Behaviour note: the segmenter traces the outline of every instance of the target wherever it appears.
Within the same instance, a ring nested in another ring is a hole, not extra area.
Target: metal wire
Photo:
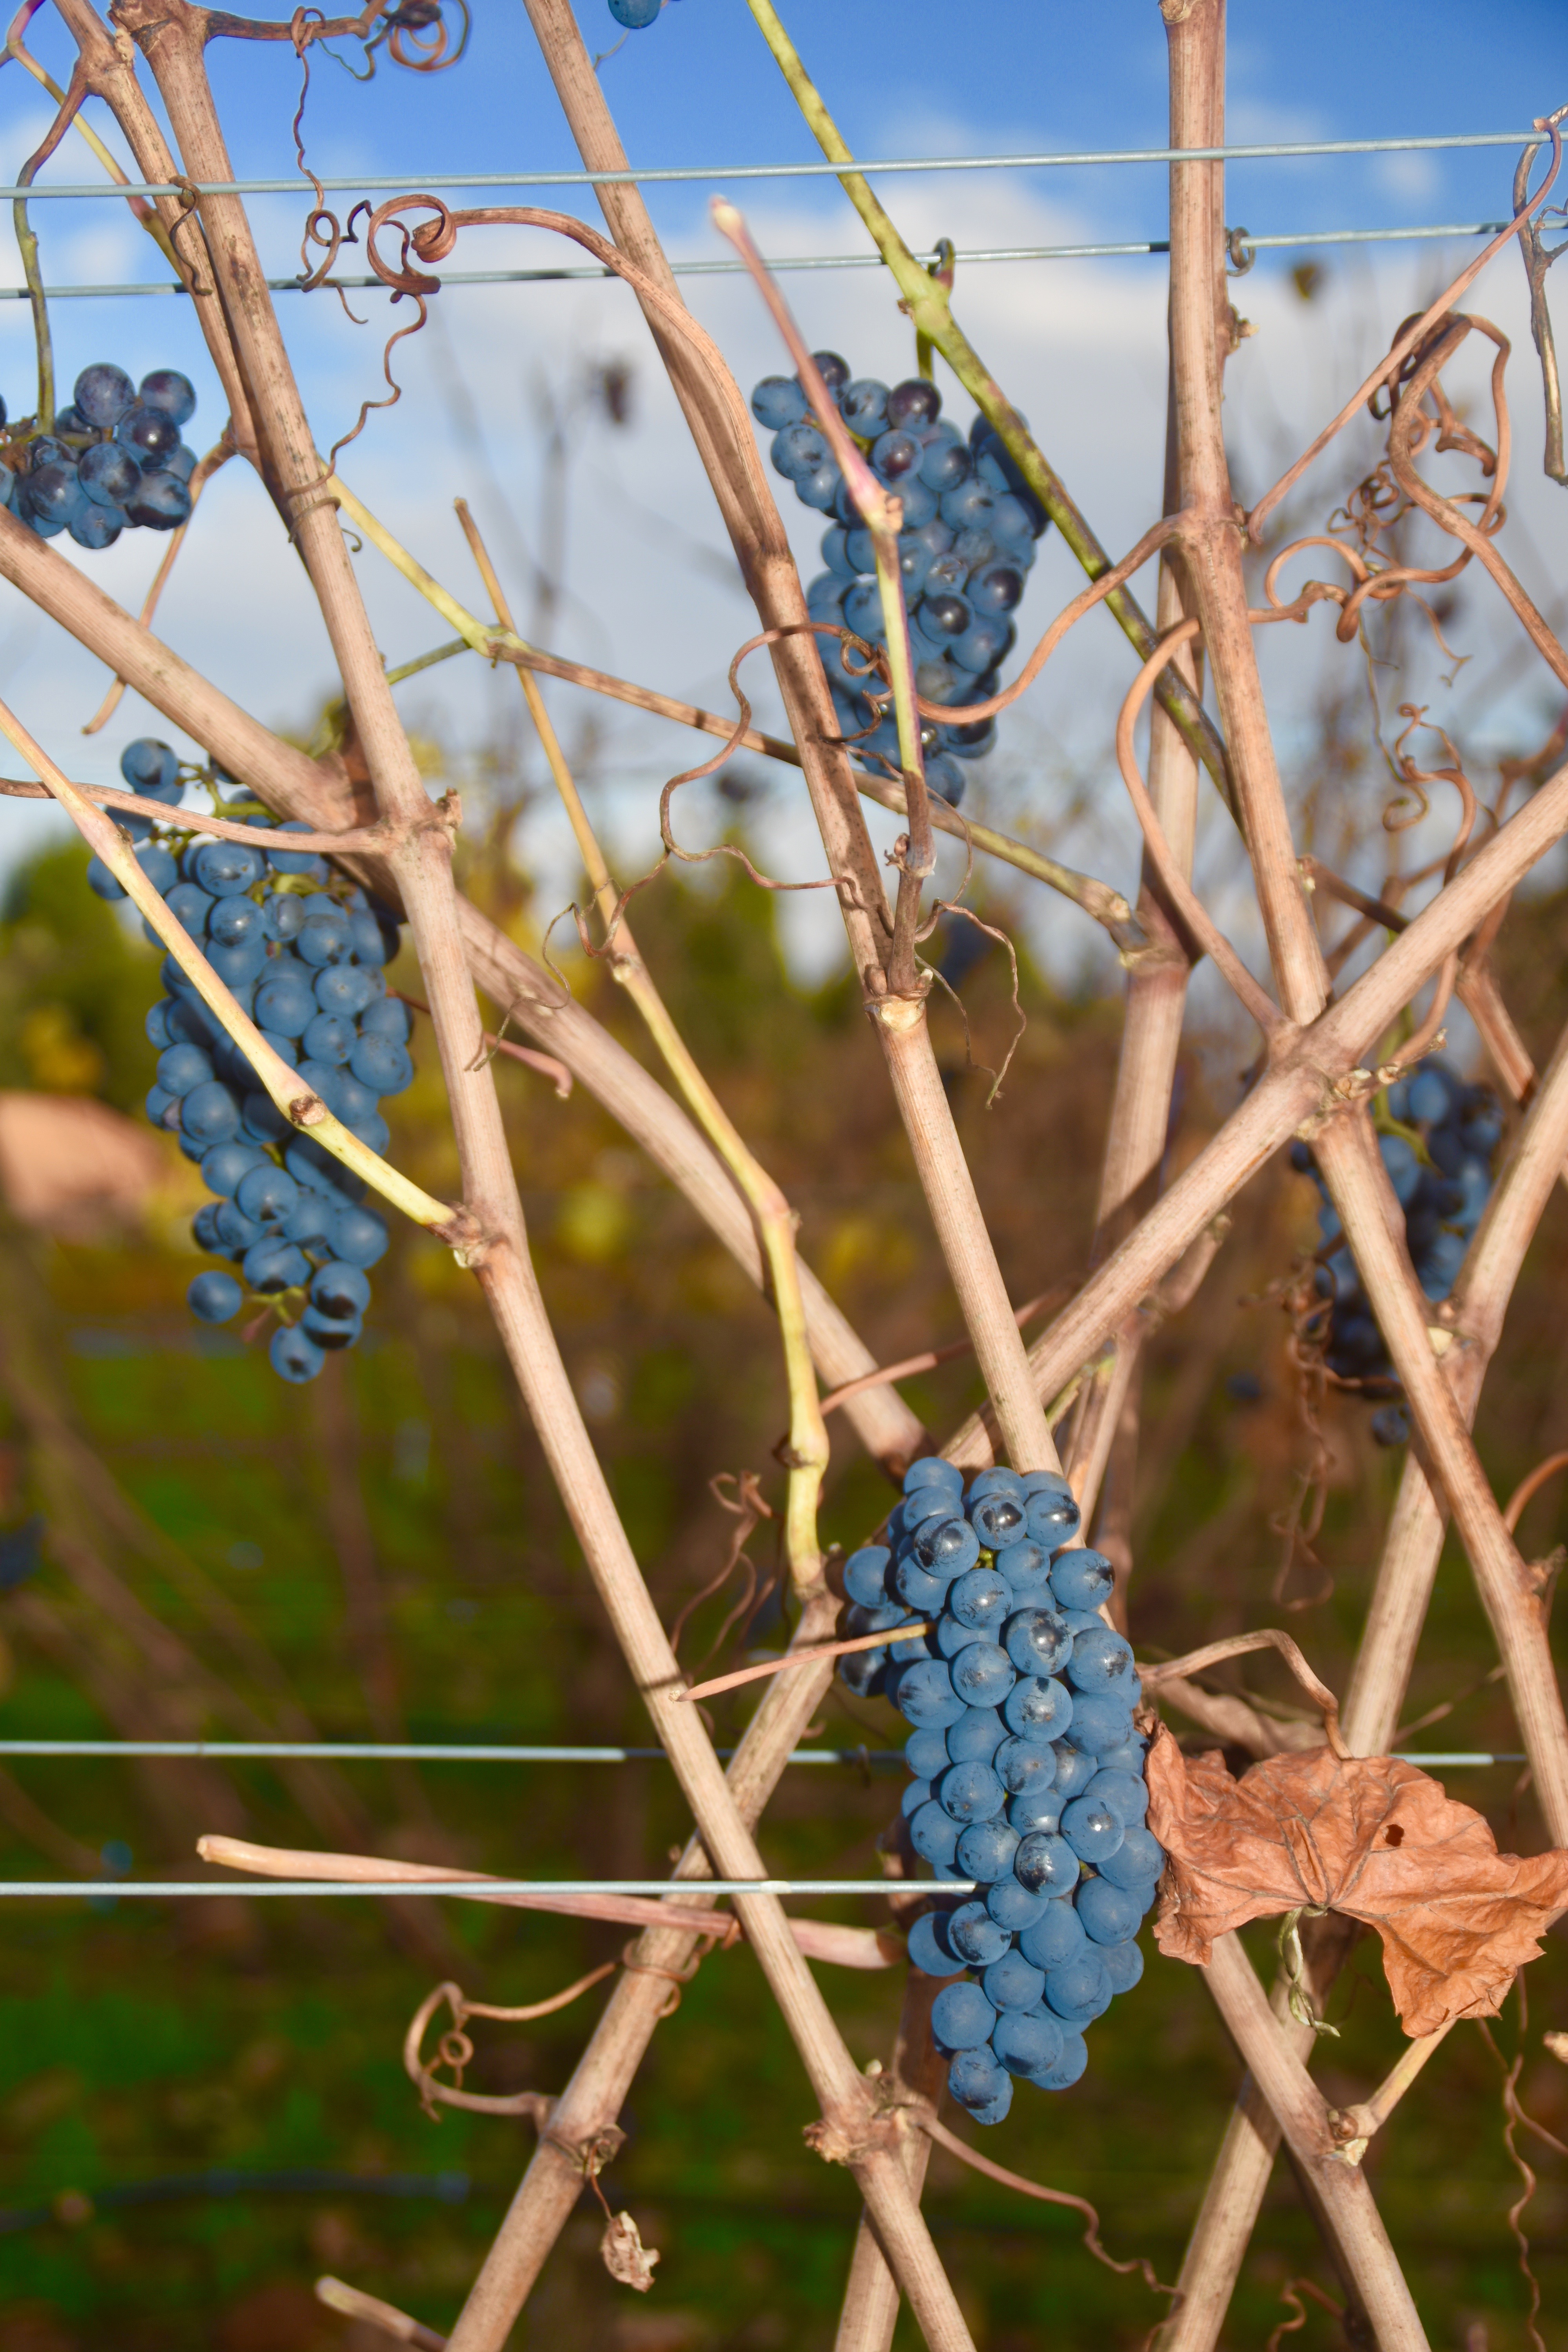
[[[191,1742],[141,1740],[0,1740],[0,1757],[78,1758],[156,1757],[235,1760],[281,1759],[328,1761],[377,1761],[603,1764],[666,1759],[668,1752],[658,1748],[595,1747],[555,1745],[438,1745],[331,1742]],[[794,1765],[902,1766],[905,1760],[901,1748],[797,1748],[787,1760]],[[1420,1752],[1399,1752],[1392,1759],[1421,1766],[1476,1767],[1524,1763],[1525,1755],[1473,1751]],[[738,1751],[721,1748],[715,1752],[726,1760]]]
[[[702,1895],[886,1895],[899,1882],[818,1878],[741,1880],[710,1879],[682,1883],[665,1878],[542,1880],[490,1878],[354,1881],[231,1878],[221,1881],[140,1881],[106,1878],[75,1881],[0,1881],[0,1900],[68,1897],[163,1899],[245,1895],[273,1896],[387,1897],[448,1895],[483,1900],[505,1895],[679,1896],[684,1892],[700,1891]],[[930,1883],[934,1893],[973,1895],[982,1883],[957,1879]]]
[[[454,188],[497,188],[669,184],[725,180],[787,179],[930,172],[1046,169],[1208,161],[1285,159],[1521,145],[1541,139],[1534,128],[1521,131],[1326,142],[1270,143],[1186,149],[1126,150],[859,161],[646,168],[626,170],[416,175],[324,179],[321,184],[327,193]],[[93,183],[0,187],[0,196],[83,200],[107,197],[187,195],[188,184]],[[200,194],[302,194],[298,175],[289,178],[192,184]]]
[[[1496,235],[1508,225],[1505,221],[1266,235],[1237,231],[1247,247],[1258,250],[1351,244],[1458,238]],[[952,259],[964,265],[1081,258],[1161,256],[1170,251],[1168,239],[981,249],[957,253]],[[445,272],[441,283],[447,287],[607,279],[617,274],[601,266]],[[173,281],[47,287],[43,289],[46,299],[182,296],[187,290]],[[803,256],[769,260],[773,271],[831,270],[880,268],[882,258],[873,251],[860,254]],[[735,275],[746,267],[740,261],[716,258],[673,261],[670,266],[677,276]],[[321,283],[347,290],[377,290],[384,283],[374,276],[334,277]],[[277,278],[265,281],[272,291],[301,291],[299,278]],[[0,299],[29,299],[26,287],[0,287]],[[931,266],[938,259],[935,253],[914,257]]]
[[[238,1760],[282,1759],[338,1762],[350,1760],[486,1763],[622,1763],[636,1760],[664,1760],[663,1748],[543,1745],[444,1745],[314,1742],[194,1742],[140,1740],[57,1741],[0,1739],[0,1757],[98,1758],[144,1757]],[[853,1765],[904,1762],[901,1750],[800,1748],[787,1760],[800,1765]],[[717,1753],[727,1759],[737,1751],[721,1748]]]

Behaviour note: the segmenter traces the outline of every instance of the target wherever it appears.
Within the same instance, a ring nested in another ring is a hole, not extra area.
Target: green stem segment
[[[928,343],[942,355],[1021,469],[1030,488],[1091,581],[1111,568],[1110,558],[952,315],[947,272],[933,274],[915,257],[863,175],[852,168],[854,160],[770,0],[748,0],[748,5],[814,136],[828,161],[850,166],[840,181],[891,273],[917,332],[917,350]],[[1173,667],[1164,668],[1155,687],[1156,698],[1208,772],[1235,815],[1237,807],[1224,744],[1189,686]],[[1142,661],[1155,649],[1155,631],[1129,589],[1112,591],[1105,601]]]
[[[318,1096],[302,1087],[298,1073],[278,1055],[214,971],[150,881],[121,829],[59,771],[7,708],[0,702],[0,730],[41,778],[196,989],[205,1005],[249,1061],[270,1098],[290,1124],[321,1145],[407,1217],[460,1245],[466,1235],[463,1213],[429,1195],[390,1166],[332,1115]]]
[[[614,976],[630,997],[696,1118],[723,1160],[755,1216],[779,1321],[789,1400],[785,1544],[793,1588],[803,1603],[822,1586],[817,1511],[830,1449],[808,1340],[795,1241],[796,1220],[782,1190],[748,1148],[692,1055],[637,950],[614,882],[533,674],[519,666],[519,684],[574,837],[605,930]],[[510,631],[513,621],[500,581],[464,502],[458,501],[458,512],[502,625]]]

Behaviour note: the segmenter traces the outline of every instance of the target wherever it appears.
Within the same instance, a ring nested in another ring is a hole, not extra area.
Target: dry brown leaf
[[[1391,1993],[1405,2032],[1414,2039],[1434,2032],[1458,2018],[1497,2014],[1519,1966],[1539,1956],[1541,1934],[1568,1902],[1568,1852],[1558,1850],[1526,1859],[1500,1853],[1486,1822],[1415,1767],[1384,1758],[1337,1759],[1326,1748],[1268,1758],[1235,1780],[1216,1752],[1187,1759],[1163,1726],[1148,1756],[1149,1826],[1169,1854],[1155,1934],[1163,1952],[1201,1965],[1208,1960],[1215,1937],[1257,1918],[1313,1906],[1352,1916],[1378,1930]]]
[[[610,2276],[643,2294],[654,2286],[654,2267],[661,2258],[659,2251],[643,2246],[637,2224],[628,2211],[623,2210],[609,2221],[601,2242],[601,2257]]]

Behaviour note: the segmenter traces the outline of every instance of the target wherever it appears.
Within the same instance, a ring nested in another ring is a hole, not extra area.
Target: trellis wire
[[[858,1880],[819,1878],[704,1879],[685,1884],[665,1877],[553,1880],[495,1877],[373,1881],[233,1878],[217,1881],[138,1881],[109,1877],[77,1880],[0,1881],[0,1900],[68,1897],[167,1899],[244,1895],[280,1896],[378,1897],[449,1895],[485,1901],[510,1895],[668,1896],[698,1892],[702,1895],[885,1896],[900,1884],[882,1878]],[[942,1883],[948,1893],[973,1895],[979,1883],[957,1878]]]
[[[1269,143],[1205,148],[1096,151],[938,158],[882,159],[864,162],[687,166],[617,170],[324,178],[320,184],[326,193],[395,190],[414,186],[426,189],[681,184],[721,178],[731,180],[784,179],[945,171],[1009,170],[1316,157],[1517,145],[1540,138],[1532,128],[1524,131],[1384,138],[1358,141]],[[298,177],[205,183],[48,184],[0,187],[0,196],[87,200],[106,196],[179,196],[217,194],[298,194],[301,184]]]
[[[1507,223],[1490,222],[1258,235],[1237,231],[1246,247],[1255,251],[1378,242],[1426,241],[1497,235]],[[1093,257],[1142,257],[1169,254],[1168,239],[969,250],[956,253],[953,262],[966,266]],[[594,266],[505,270],[448,272],[441,279],[445,287],[608,279],[616,273]],[[46,299],[185,295],[187,289],[175,283],[159,281],[117,285],[57,286],[43,289]],[[881,257],[874,253],[779,257],[768,263],[773,271],[837,270],[882,268]],[[731,275],[743,270],[743,263],[719,257],[671,262],[676,276]],[[373,276],[330,278],[321,286],[353,290],[384,290],[384,281]],[[270,291],[304,291],[298,277],[266,279]],[[26,287],[0,287],[0,299],[28,300]],[[938,257],[934,252],[916,257],[934,267]]]
[[[583,1747],[551,1745],[496,1745],[303,1742],[219,1742],[151,1740],[55,1741],[0,1739],[0,1757],[70,1758],[142,1757],[233,1760],[287,1759],[491,1763],[562,1762],[574,1765],[667,1759],[667,1751],[661,1748]],[[852,1748],[796,1748],[787,1761],[794,1765],[905,1766],[902,1749]],[[1524,1763],[1523,1753],[1469,1751],[1397,1751],[1392,1759],[1421,1767],[1479,1767]],[[726,1759],[739,1751],[721,1748],[715,1752]]]

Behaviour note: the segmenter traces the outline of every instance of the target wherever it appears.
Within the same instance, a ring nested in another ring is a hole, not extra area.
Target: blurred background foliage
[[[102,1876],[93,1902],[11,1907],[0,1952],[0,2352],[310,2352],[371,2343],[313,2305],[310,2279],[333,2269],[438,2326],[450,2322],[532,2143],[527,2126],[449,2112],[429,2123],[398,2063],[406,2018],[443,1975],[488,2000],[535,2000],[621,1948],[617,1930],[447,1904],[113,1901],[115,1873],[187,1874],[203,1829],[543,1875],[658,1873],[684,1833],[683,1811],[662,1766],[315,1768],[15,1760],[0,1776],[0,1876]],[[398,1228],[361,1348],[297,1391],[230,1330],[195,1328],[183,1302],[194,1259],[173,1218],[150,1211],[142,1224],[67,1240],[10,1223],[0,1242],[0,1737],[296,1737],[645,1742],[647,1735],[472,1284],[435,1244]],[[551,1315],[666,1622],[723,1561],[731,1527],[709,1482],[751,1470],[776,1503],[785,1403],[769,1316],[731,1263],[591,1099],[503,1059],[499,1080]],[[1279,1160],[1248,1190],[1197,1301],[1153,1340],[1132,1532],[1131,1624],[1145,1654],[1285,1621],[1329,1681],[1342,1685],[1400,1463],[1371,1444],[1363,1404],[1331,1396],[1322,1413],[1327,1507],[1313,1557],[1287,1557],[1280,1533],[1313,1454],[1273,1292],[1314,1239],[1312,1188]],[[655,2040],[606,2187],[664,2257],[646,2301],[609,2282],[587,2202],[558,2248],[514,2340],[621,2352],[816,2352],[830,2343],[856,2207],[848,2177],[805,2154],[810,2093],[745,1952],[710,1959]],[[637,902],[638,943],[699,1059],[800,1212],[802,1245],[882,1363],[957,1338],[960,1327],[872,1042],[847,982],[801,988],[778,952],[773,902],[729,866],[667,875]],[[1020,2170],[1095,2200],[1109,2247],[1173,2276],[1238,2074],[1195,1972],[1152,1955],[1143,1984],[1092,2037],[1089,2074],[1065,2097],[1023,2096],[987,2149]],[[1024,1038],[993,1107],[949,1005],[932,1015],[950,1089],[1013,1297],[1032,1300],[1081,1276],[1121,1013],[1114,997],[1055,989],[1023,959]],[[1528,2298],[1504,2220],[1519,2187],[1503,2146],[1499,2064],[1470,2027],[1422,2077],[1368,2162],[1436,2345],[1524,2352]],[[154,953],[82,887],[83,856],[67,847],[15,875],[0,935],[0,1087],[134,1106],[152,1072],[141,1020],[156,992]],[[936,2152],[926,2200],[984,2352],[1142,2344],[1163,2305],[1085,2252],[1075,2220],[991,2189]],[[1479,1443],[1500,1494],[1563,1440],[1568,1219],[1549,1210],[1485,1396]],[[1410,1701],[1414,1745],[1510,1749],[1518,1743],[1463,1559],[1449,1550]],[[847,1767],[789,1772],[762,1832],[770,1866],[870,1874],[899,1775]],[[1282,2168],[1247,2261],[1226,2344],[1272,2341],[1292,2277],[1333,2284]],[[1506,989],[1538,1057],[1568,1012],[1563,900],[1520,905],[1501,951]],[[1319,2061],[1331,2097],[1363,2095],[1399,2044],[1376,1957],[1363,1946],[1334,2000],[1342,2032]],[[521,2031],[479,2027],[469,2088],[560,2087],[584,2042],[594,1995]],[[542,926],[512,846],[520,786],[498,758],[488,821],[471,824],[465,886],[533,947]],[[1568,2023],[1568,1971],[1558,1935],[1531,1975],[1521,2096],[1549,2129],[1568,2126],[1568,2071],[1542,2052],[1541,2030]],[[437,1192],[457,1184],[437,1067],[424,1034],[415,1087],[391,1106],[396,1160]],[[1528,2217],[1552,2347],[1566,2345],[1563,2161],[1531,2146],[1542,2179]],[[1011,1030],[1005,956],[937,935],[987,1061]],[[889,1490],[837,1419],[825,1533],[849,1547],[882,1516]],[[1172,1164],[1191,1157],[1234,1094],[1234,1048],[1199,1037],[1184,1076]],[[899,1977],[824,1972],[858,2061],[889,2053]],[[1525,1780],[1507,1767],[1450,1776],[1509,1845],[1544,1843]],[[889,1748],[903,1727],[836,1687],[819,1722],[823,1743]],[[904,1390],[939,1435],[979,1393],[962,1356]],[[572,985],[636,1055],[651,1057],[605,968],[571,955]],[[1557,1486],[1524,1518],[1530,1556],[1548,1555],[1566,1519]],[[1251,1658],[1215,1676],[1288,1709],[1290,1686]],[[734,1588],[695,1612],[681,1654],[699,1658],[723,1625]],[[779,1627],[767,1601],[725,1645],[767,1649]],[[752,1694],[718,1703],[718,1737],[732,1741]],[[1310,2303],[1302,2345],[1336,2341],[1332,2318]],[[983,911],[1016,932],[1016,907],[993,885]],[[765,1525],[751,1546],[762,1579],[774,1564]]]

